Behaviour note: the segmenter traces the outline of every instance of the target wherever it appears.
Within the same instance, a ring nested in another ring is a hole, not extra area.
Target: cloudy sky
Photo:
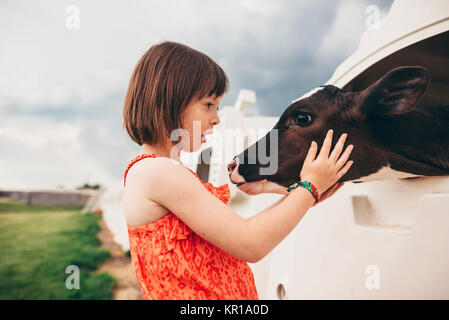
[[[121,180],[126,163],[139,151],[139,146],[131,141],[122,127],[122,104],[130,76],[139,58],[150,46],[163,40],[182,42],[207,54],[223,67],[230,80],[230,91],[224,96],[221,106],[233,105],[241,88],[250,89],[256,91],[258,114],[278,117],[291,101],[328,80],[337,66],[349,56],[357,47],[360,36],[366,29],[367,5],[377,5],[383,18],[393,2],[389,0],[326,0],[322,1],[276,0],[241,0],[219,1],[194,0],[160,1],[33,1],[1,0],[0,5],[0,189],[73,188],[86,182],[107,185]]]

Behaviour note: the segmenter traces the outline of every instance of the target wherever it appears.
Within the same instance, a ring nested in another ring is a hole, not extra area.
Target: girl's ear
[[[413,66],[409,67],[401,67],[393,69],[376,82],[361,93],[362,102],[360,108],[361,112],[367,115],[390,116],[403,114],[413,109],[418,103],[428,89],[430,82],[430,76],[426,68],[418,66]]]

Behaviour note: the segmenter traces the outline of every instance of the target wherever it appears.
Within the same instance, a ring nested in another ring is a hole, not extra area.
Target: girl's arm
[[[248,219],[250,233],[256,243],[254,247],[256,251],[255,254],[257,258],[256,262],[262,259],[288,235],[297,225],[307,212],[315,203],[315,199],[309,191],[299,186],[284,197],[280,199],[279,203],[253,216]]]
[[[232,209],[209,192],[194,175],[181,165],[173,163],[167,158],[160,157],[148,160],[141,160],[140,166],[135,168],[133,182],[128,177],[127,186],[129,190],[142,188],[147,198],[159,204],[175,214],[197,234],[206,240],[230,255],[244,261],[251,262],[259,261],[266,250],[287,235],[285,227],[281,229],[277,226],[293,222],[292,229],[296,224],[298,214],[294,210],[285,215],[269,214],[280,204],[286,201],[296,193],[303,194],[301,190],[295,190],[285,197],[283,201],[279,200],[277,205],[263,211],[266,215],[258,215],[257,222],[253,223],[237,214]],[[295,203],[296,209],[302,206],[304,214],[310,206],[306,204],[309,200],[313,205],[313,196],[304,194],[305,203]],[[259,228],[263,229],[271,225],[274,229],[265,240],[254,237],[265,237]],[[266,243],[270,243],[268,247],[262,248]],[[303,201],[297,197],[296,201]],[[260,223],[265,219],[265,223]]]
[[[283,201],[285,200],[288,194],[285,195],[279,199],[274,203],[272,204],[268,207],[264,209],[260,212],[257,214],[261,214],[273,208],[278,205]],[[254,216],[247,218],[247,220],[249,220]]]
[[[282,206],[278,205],[285,200],[289,194],[288,193],[267,208],[260,212],[254,216],[250,217],[247,219],[249,222],[255,218],[260,220],[263,215],[264,217],[262,221],[268,221],[271,219],[268,215],[272,214],[273,210],[270,210],[276,207],[278,208],[274,211],[281,210],[282,215],[282,210],[287,211],[292,209],[288,207],[291,202],[285,203],[284,202]],[[343,181],[335,184],[324,193],[324,194],[320,196],[319,202],[313,201],[312,207],[323,201],[328,198],[336,192],[343,185]],[[267,251],[266,254],[261,253],[264,256],[270,252],[278,243],[266,243],[265,246]],[[296,218],[299,218],[298,222],[293,221],[291,225],[296,225],[301,220],[305,213],[301,214],[300,212]],[[287,227],[287,236],[291,231]],[[261,226],[255,229],[261,229]],[[285,226],[289,226],[288,222]],[[282,241],[282,237],[278,242]],[[294,201],[301,201],[301,199],[297,199],[299,200]],[[255,223],[258,224],[257,220]],[[312,196],[309,191],[310,196]],[[271,245],[273,247],[270,249]],[[305,189],[301,188],[306,191]],[[315,200],[315,198],[312,199]],[[287,208],[284,207],[287,206]]]
[[[229,207],[210,193],[192,173],[182,166],[174,163],[167,158],[160,157],[148,161],[142,160],[143,164],[138,172],[134,172],[136,185],[142,187],[148,198],[166,208],[175,214],[197,234],[217,247],[234,257],[249,262],[257,262],[272,250],[298,223],[307,211],[314,203],[314,199],[309,191],[301,187],[294,189],[278,204],[254,216],[247,220],[236,213]],[[330,185],[334,184],[351,166],[345,165],[336,176],[333,167],[327,164],[316,166],[325,172],[320,174],[327,175]],[[311,175],[317,169],[312,166],[308,176],[311,181],[322,181],[319,176]],[[327,182],[317,186],[319,191],[328,189]],[[342,155],[343,165],[346,161],[349,153],[345,151],[346,157]]]
[[[344,182],[337,182],[324,193],[320,195],[319,200],[315,202],[314,206],[322,202],[326,199],[330,197],[338,191],[344,184]],[[269,191],[271,192],[265,192],[262,188],[260,193],[255,191],[251,193],[244,192],[250,195],[253,195],[265,193],[276,193],[284,195],[285,196],[281,198],[262,211],[263,212],[265,212],[265,210],[270,209],[275,206],[277,205],[285,199],[288,194],[286,190],[286,188],[282,187],[283,190],[280,190],[275,192]],[[278,189],[277,186],[276,189]]]
[[[332,130],[329,130],[323,143],[320,153],[315,160],[317,145],[313,142],[304,161],[300,176],[310,181],[318,181],[317,187],[320,192],[320,197],[318,203],[309,191],[303,188],[299,187],[290,192],[290,195],[282,198],[271,207],[250,218],[248,222],[252,223],[253,235],[255,238],[262,242],[258,247],[263,251],[258,254],[263,257],[271,251],[278,243],[284,239],[299,222],[310,207],[315,205],[323,201],[334,194],[345,183],[336,183],[349,169],[353,162],[352,161],[346,162],[352,150],[352,144],[347,148],[343,154],[339,157],[344,145],[347,134],[342,134],[333,151],[329,156],[332,138]],[[277,220],[284,219],[285,224],[278,224],[278,229],[273,233],[273,227],[268,222],[273,219],[272,215],[276,215]],[[295,210],[295,207],[297,212],[296,216],[288,213]],[[298,202],[305,205],[301,206],[297,206]],[[272,190],[279,190],[273,186]],[[295,192],[300,189],[302,193]],[[321,171],[321,175],[315,175]],[[322,174],[328,170],[327,174]],[[257,190],[257,186],[252,187]],[[250,187],[249,191],[253,191]]]

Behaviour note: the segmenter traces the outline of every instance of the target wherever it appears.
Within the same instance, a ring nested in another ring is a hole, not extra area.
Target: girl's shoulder
[[[189,180],[194,179],[200,180],[194,171],[183,165],[182,163],[170,158],[157,156],[159,157],[148,157],[141,159],[133,164],[129,169],[125,177],[126,185],[127,188],[132,189],[136,187],[145,190],[149,199],[156,198],[155,193],[166,192],[168,187],[170,189],[174,188],[178,189],[183,186],[183,184]]]
[[[129,164],[127,169],[128,173],[128,177],[132,172],[136,172],[143,173],[149,170],[157,171],[158,169],[162,169],[170,166],[171,165],[180,164],[178,161],[165,157],[150,155],[143,154],[135,157]]]
[[[180,163],[171,159],[163,157],[151,157],[143,158],[133,164],[127,169],[124,202],[125,219],[129,226],[136,226],[151,223],[161,218],[171,211],[159,203],[158,199],[167,195],[175,190],[179,192],[180,186],[186,182],[186,179],[194,179],[194,176],[189,173],[185,174],[186,168]],[[173,177],[177,177],[176,182],[174,181]]]

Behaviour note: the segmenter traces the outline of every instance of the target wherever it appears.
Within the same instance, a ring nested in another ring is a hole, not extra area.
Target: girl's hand
[[[354,161],[346,161],[352,151],[353,146],[349,145],[340,157],[347,135],[346,133],[341,135],[330,156],[329,153],[331,147],[333,130],[331,128],[327,133],[319,154],[315,159],[317,149],[317,145],[315,141],[312,142],[300,173],[300,177],[301,181],[308,181],[315,185],[320,196],[331,186],[335,184],[349,169]]]
[[[344,185],[344,182],[340,182],[336,183],[332,186],[325,192],[320,196],[318,201],[316,201],[312,207],[322,202],[326,199],[332,196],[332,195],[336,193],[336,191]]]

